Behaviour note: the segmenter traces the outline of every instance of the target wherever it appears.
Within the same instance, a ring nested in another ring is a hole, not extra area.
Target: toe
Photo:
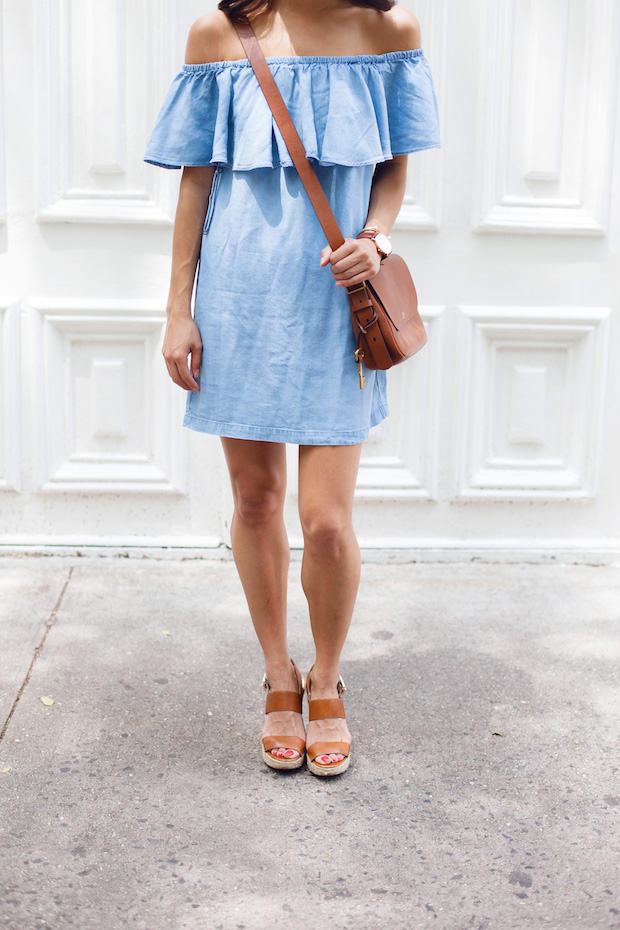
[[[286,759],[291,760],[299,757],[299,752],[295,750],[291,749],[287,749],[283,747],[277,747],[269,751],[273,756],[279,759]]]

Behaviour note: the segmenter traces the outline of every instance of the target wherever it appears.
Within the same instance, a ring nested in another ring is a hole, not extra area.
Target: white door
[[[476,550],[609,551],[620,548],[619,436],[620,174],[617,113],[620,6],[615,0],[420,0],[414,6],[439,99],[442,148],[411,155],[407,197],[392,236],[395,249],[409,261],[430,338],[421,353],[387,375],[391,416],[372,432],[362,454],[355,521],[361,544],[370,549],[419,549],[433,555]],[[8,0],[3,4],[0,133],[0,387],[0,540],[6,544],[161,545],[209,549],[227,543],[232,501],[219,439],[180,427],[186,394],[169,381],[160,352],[170,263],[172,225],[180,175],[142,163],[145,144],[170,81],[181,65],[190,23],[217,4],[186,0]],[[296,510],[296,447],[290,446],[288,521],[292,544],[301,542]]]

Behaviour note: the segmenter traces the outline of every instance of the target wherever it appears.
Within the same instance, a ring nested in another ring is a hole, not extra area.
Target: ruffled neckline
[[[437,102],[430,67],[421,48],[370,55],[346,56],[281,56],[266,58],[306,150],[307,158],[323,165],[359,166],[376,164],[399,155],[440,146]],[[144,160],[161,167],[178,168],[182,166],[225,165],[237,170],[293,166],[292,160],[248,59],[184,64],[172,82],[153,131]]]
[[[425,57],[422,47],[416,49],[394,51],[378,54],[345,55],[341,56],[266,56],[267,63],[280,64],[326,64],[330,63],[355,64],[375,64],[388,63],[402,59]],[[186,72],[215,70],[225,67],[251,67],[250,61],[246,58],[231,60],[224,60],[192,64],[183,64],[181,70]]]

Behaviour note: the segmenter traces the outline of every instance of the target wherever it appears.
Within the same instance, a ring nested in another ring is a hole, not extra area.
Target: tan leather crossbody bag
[[[364,386],[362,359],[368,369],[388,369],[412,356],[427,343],[427,335],[418,311],[416,289],[407,265],[403,258],[392,252],[382,263],[378,273],[369,280],[346,288],[348,296],[356,341],[355,360],[359,367],[360,389]],[[306,156],[306,152],[250,23],[241,24],[232,22],[265,96],[332,250],[336,250],[345,241],[313,166]]]

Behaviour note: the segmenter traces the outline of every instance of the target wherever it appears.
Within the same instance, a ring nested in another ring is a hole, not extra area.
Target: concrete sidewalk
[[[492,928],[496,930],[620,928],[620,569],[613,567],[471,564],[366,564],[342,670],[348,689],[344,700],[353,740],[351,769],[339,778],[318,780],[305,769],[280,775],[261,763],[258,747],[264,700],[261,659],[233,562],[40,557],[0,558],[2,721],[13,713],[0,743],[2,926],[14,930],[53,928],[229,930],[334,926],[340,930]],[[290,582],[291,652],[305,673],[313,657],[298,562],[292,562]]]

